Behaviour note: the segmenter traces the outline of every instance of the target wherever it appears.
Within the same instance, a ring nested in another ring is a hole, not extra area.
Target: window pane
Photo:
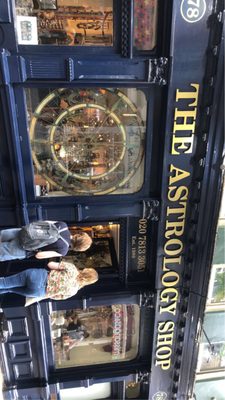
[[[225,262],[225,253],[224,249],[225,237],[225,225],[223,221],[218,227],[216,238],[214,253],[213,260],[213,264],[224,264]]]
[[[87,365],[100,364],[122,361],[126,361],[134,359],[138,353],[140,311],[138,305],[113,305],[111,306],[101,306],[91,307],[85,310],[80,309],[65,311],[56,311],[51,314],[52,334],[56,368],[60,368]]]
[[[18,44],[32,44],[82,46],[112,46],[113,42],[113,0],[16,0],[17,27],[18,39]]]
[[[143,185],[144,171],[144,142],[146,127],[146,117],[147,103],[143,91],[136,89],[115,89],[111,88],[103,89],[99,88],[91,89],[72,89],[68,88],[55,90],[39,89],[26,89],[28,112],[28,118],[30,122],[30,135],[35,175],[34,180],[37,187],[36,195],[50,195],[54,196],[63,195],[124,194],[138,192]]]
[[[204,371],[225,369],[225,311],[219,311],[217,312],[206,312],[205,316],[201,341],[200,348],[199,359],[199,363],[198,367],[201,372]]]
[[[221,264],[217,265],[213,265],[212,268],[208,293],[208,297],[207,301],[208,305],[219,305],[225,303],[225,264]]]
[[[60,396],[61,400],[73,400],[77,399],[82,400],[98,400],[108,398],[111,394],[111,384],[109,383],[103,383],[99,384],[95,384],[88,387],[83,387],[67,389],[60,390]]]
[[[196,400],[211,400],[213,399],[218,400],[225,400],[225,381],[224,379],[220,379],[210,380],[211,379],[207,380],[196,382],[195,389]]]
[[[216,274],[214,282],[213,291],[213,302],[217,303],[221,302],[225,302],[225,266],[223,265],[222,264],[221,268],[217,268]]]
[[[157,22],[157,16],[158,0],[135,0],[134,3],[134,45],[137,50],[146,51],[152,50],[156,44]]]
[[[119,239],[120,225],[111,223],[108,225],[100,225],[77,227],[70,227],[70,231],[72,235],[78,231],[82,231],[87,233],[92,239],[92,244],[90,248],[83,252],[77,252],[70,250],[67,256],[63,257],[66,261],[71,262],[75,264],[77,268],[81,269],[86,268],[96,268],[100,272],[109,272],[107,271],[114,272],[118,271],[119,255]]]

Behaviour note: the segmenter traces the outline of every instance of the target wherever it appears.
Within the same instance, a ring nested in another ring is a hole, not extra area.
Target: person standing
[[[19,294],[28,297],[36,297],[43,299],[63,300],[73,296],[83,287],[95,283],[98,279],[98,273],[92,268],[84,268],[82,271],[77,269],[74,264],[63,261],[59,263],[51,261],[48,264],[49,271],[43,268],[31,268],[10,276],[0,278],[0,295],[10,293]]]
[[[61,221],[56,222],[48,221],[40,221],[40,223],[46,223],[53,224],[57,229],[59,233],[59,237],[53,242],[49,244],[43,246],[37,245],[37,247],[31,250],[26,249],[21,243],[20,239],[22,228],[15,228],[3,230],[0,233],[0,262],[4,261],[8,261],[18,259],[23,260],[21,259],[29,258],[33,256],[38,259],[43,259],[62,256],[66,255],[70,247],[74,251],[85,251],[92,245],[92,239],[86,232],[78,231],[72,236],[66,223]],[[27,225],[28,228],[31,224]]]

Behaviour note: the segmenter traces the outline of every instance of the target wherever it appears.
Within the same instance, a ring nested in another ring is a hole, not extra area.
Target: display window
[[[109,306],[98,306],[90,307],[84,310],[79,308],[65,311],[53,311],[51,315],[51,331],[55,364],[56,369],[71,367],[129,361],[136,358],[138,353],[139,335],[140,309],[138,305],[134,305],[114,304]]]
[[[41,45],[74,46],[113,46],[113,0],[20,0],[16,0],[17,29],[18,43],[26,45]]]
[[[66,261],[71,262],[75,264],[77,268],[81,269],[86,268],[94,268],[101,274],[112,272],[116,272],[118,274],[119,257],[120,249],[120,225],[116,224],[110,223],[109,224],[86,226],[70,227],[70,231],[72,236],[78,232],[84,232],[88,234],[92,239],[92,243],[89,249],[85,251],[77,252],[70,250],[67,256],[63,257]]]
[[[37,196],[48,196],[122,194],[136,193],[142,188],[144,177],[144,149],[146,131],[147,109],[147,101],[143,91],[135,88],[124,88],[120,89],[108,88],[63,88],[54,90],[48,89],[31,89],[26,89],[27,111],[29,126],[29,133],[34,169],[34,182]]]
[[[121,40],[122,44],[130,42],[136,55],[154,50],[157,43],[158,17],[158,11],[159,7],[158,0],[135,0],[131,2],[110,0],[15,0],[17,40],[19,45],[46,45],[74,47],[80,46],[85,47],[106,47],[111,48],[116,46],[116,36],[119,40],[120,25],[122,25],[122,36]],[[115,7],[117,3],[119,8]]]
[[[225,314],[224,309],[223,311],[209,312],[205,312],[204,324],[201,341],[199,354],[198,367],[198,372],[203,373],[209,371],[217,371],[221,370],[225,371]]]

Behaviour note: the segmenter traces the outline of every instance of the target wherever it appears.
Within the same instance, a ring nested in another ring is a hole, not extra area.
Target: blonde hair
[[[72,250],[82,252],[82,251],[86,251],[91,246],[92,242],[92,238],[85,232],[81,231],[77,231],[71,238],[71,246]]]
[[[95,283],[97,280],[98,282],[98,274],[96,270],[92,268],[84,268],[83,270],[79,270],[79,273],[76,279],[79,285],[79,288],[81,288],[87,285],[89,285]]]

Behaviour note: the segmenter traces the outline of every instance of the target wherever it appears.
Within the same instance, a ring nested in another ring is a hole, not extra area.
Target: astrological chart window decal
[[[144,145],[145,139],[147,102],[144,94],[141,90],[126,88],[121,89],[109,88],[61,88],[56,90],[46,89],[26,89],[29,130],[34,168],[34,178],[36,195],[56,196],[65,195],[89,195],[122,194],[134,193],[140,190],[143,184],[144,174]]]

